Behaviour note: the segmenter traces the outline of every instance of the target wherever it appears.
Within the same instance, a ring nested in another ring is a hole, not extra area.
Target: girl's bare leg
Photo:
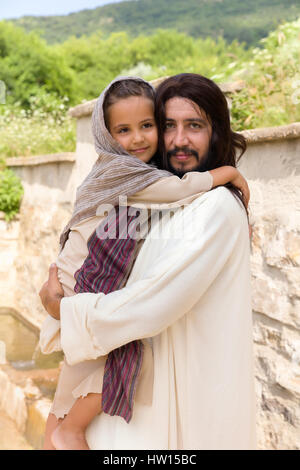
[[[48,418],[46,423],[45,436],[44,441],[43,450],[55,450],[55,448],[52,443],[51,439],[51,435],[62,420],[63,419],[57,419],[55,415],[51,413],[49,413]]]
[[[58,450],[89,450],[89,448],[85,436],[85,430],[95,416],[99,414],[102,410],[102,394],[94,393],[89,393],[87,396],[77,399],[75,403],[68,414],[52,433],[51,440],[54,447]]]

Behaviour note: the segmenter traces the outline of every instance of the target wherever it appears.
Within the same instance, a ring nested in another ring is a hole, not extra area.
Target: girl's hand
[[[244,202],[246,207],[248,207],[249,202],[250,198],[250,192],[248,184],[246,180],[241,174],[238,170],[236,170],[237,174],[231,181],[231,183],[241,191]]]
[[[49,269],[49,275],[48,279],[44,284],[41,289],[39,293],[40,298],[42,303],[44,307],[47,311],[49,315],[50,315],[57,320],[61,319],[60,318],[60,304],[61,300],[64,296],[64,292],[58,278],[57,270],[57,266],[54,264],[52,264]]]

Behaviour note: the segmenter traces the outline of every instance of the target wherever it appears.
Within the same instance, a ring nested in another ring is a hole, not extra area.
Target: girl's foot
[[[62,423],[54,430],[51,436],[51,440],[54,447],[58,450],[90,450],[86,440],[84,431],[65,428]]]

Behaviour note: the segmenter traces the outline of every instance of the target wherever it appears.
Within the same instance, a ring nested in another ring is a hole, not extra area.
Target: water
[[[7,314],[0,314],[0,363],[4,361],[4,355],[7,361],[16,369],[22,370],[55,368],[58,367],[59,363],[63,358],[63,352],[56,352],[49,355],[44,355],[37,349],[38,341],[38,335],[18,319],[8,312]]]

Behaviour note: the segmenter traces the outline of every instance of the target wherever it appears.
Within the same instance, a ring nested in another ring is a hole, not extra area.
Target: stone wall
[[[60,232],[70,217],[76,185],[76,164],[75,155],[71,153],[63,154],[10,159],[9,166],[20,176],[24,189],[24,196],[22,202],[20,214],[17,220],[8,225],[0,221],[0,248],[5,245],[7,250],[5,255],[0,251],[1,259],[9,259],[9,276],[1,286],[4,292],[0,307],[11,308],[20,313],[35,326],[40,327],[45,315],[38,294],[43,282],[48,278],[48,267],[56,258],[59,247],[58,242]],[[5,279],[6,270],[4,266],[3,278]],[[9,238],[5,243],[4,237]],[[15,281],[10,284],[12,277]],[[4,226],[8,226],[5,232]]]
[[[275,128],[251,130],[243,132],[248,141],[248,149],[240,165],[240,170],[248,179],[251,192],[250,210],[253,227],[252,252],[251,257],[253,312],[255,351],[255,367],[258,413],[257,417],[259,445],[263,449],[300,449],[300,410],[299,405],[300,391],[300,169],[300,123]]]
[[[300,276],[300,168],[299,164],[300,146],[300,122],[291,125],[274,128],[253,130],[244,132],[248,142],[248,148],[240,164],[240,170],[248,179],[251,192],[250,210],[253,233],[251,261],[253,294],[253,312],[258,434],[260,449],[300,449],[300,310],[299,306],[300,296],[299,286]],[[96,158],[90,127],[90,119],[94,101],[71,110],[71,114],[78,119],[76,154],[65,154],[58,156],[35,157],[30,160],[10,159],[10,165],[20,176],[26,189],[19,219],[5,229],[5,223],[0,218],[0,254],[2,263],[1,280],[1,307],[12,306],[34,324],[39,325],[45,316],[37,294],[46,277],[49,264],[55,259],[58,248],[58,236],[70,215],[76,187],[88,172]]]
[[[266,181],[250,181],[252,214],[254,225],[251,262],[254,323],[255,357],[256,364],[255,368],[258,404],[258,434],[261,448],[276,449],[300,449],[300,410],[299,406],[300,394],[300,291],[299,287],[300,275],[300,176],[293,176],[288,178]]]

